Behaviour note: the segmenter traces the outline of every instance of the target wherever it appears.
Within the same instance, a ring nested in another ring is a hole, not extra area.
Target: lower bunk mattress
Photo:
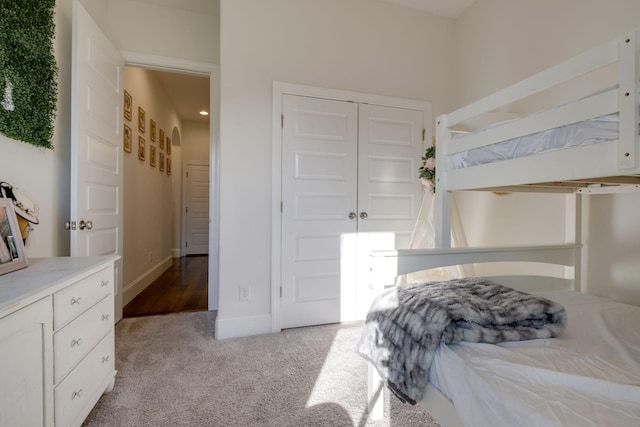
[[[465,342],[453,345],[439,344],[429,374],[429,381],[453,402],[460,419],[468,426],[640,426],[640,308],[607,299],[570,291],[541,292],[540,295],[564,306],[569,320],[565,331],[557,338],[496,344],[470,343]]]

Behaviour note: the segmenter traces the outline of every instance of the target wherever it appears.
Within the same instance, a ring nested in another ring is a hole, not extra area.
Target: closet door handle
[[[368,216],[367,212],[364,212],[364,211],[360,213],[360,219],[365,220],[369,217]]]
[[[357,214],[354,212],[350,212],[348,216],[350,220],[355,220],[357,218]]]

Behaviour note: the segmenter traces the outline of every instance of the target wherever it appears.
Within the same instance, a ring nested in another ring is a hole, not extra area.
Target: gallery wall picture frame
[[[166,171],[167,175],[171,175],[171,158],[166,157]]]
[[[150,165],[151,167],[155,167],[156,165],[156,148],[154,145],[150,145],[150,156],[149,154],[150,161]]]
[[[138,159],[144,161],[145,161],[146,157],[145,155],[146,147],[146,143],[145,139],[141,136],[139,136],[138,139]]]
[[[149,139],[153,142],[157,141],[156,140],[156,124],[155,120],[151,119],[150,118],[149,124],[150,122],[150,128]]]
[[[125,152],[131,153],[132,151],[132,131],[130,127],[126,124],[124,124],[123,127],[123,148]]]
[[[133,120],[132,119],[132,97],[129,93],[128,91],[124,90],[124,106],[123,110],[124,114],[124,118],[129,121]]]
[[[164,143],[165,133],[163,129],[159,129],[158,142],[159,140],[159,148],[162,149],[164,148]]]
[[[28,260],[25,251],[21,232],[15,211],[13,200],[9,198],[0,198],[0,275],[2,275],[28,266]]]
[[[160,172],[164,172],[165,168],[165,154],[162,152],[160,152],[159,155],[159,168]]]
[[[171,138],[169,137],[167,137],[167,145],[166,149],[167,155],[171,155]]]
[[[146,115],[145,110],[141,107],[139,105],[138,110],[138,130],[142,133],[144,134],[146,130]]]

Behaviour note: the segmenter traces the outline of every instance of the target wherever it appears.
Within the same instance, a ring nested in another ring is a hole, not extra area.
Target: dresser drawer
[[[115,374],[114,353],[114,335],[113,331],[108,334],[56,388],[54,393],[55,409],[55,426],[68,426],[79,425],[84,419],[103,393]]]
[[[111,266],[91,275],[59,291],[54,294],[54,330],[59,328],[86,310],[104,297],[113,292],[114,272],[113,267]]]
[[[59,382],[67,373],[71,369],[113,328],[113,317],[114,305],[113,298],[105,297],[104,299],[89,309],[63,328],[54,334],[54,383]]]

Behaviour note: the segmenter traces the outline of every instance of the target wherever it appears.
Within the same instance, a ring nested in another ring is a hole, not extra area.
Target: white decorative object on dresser
[[[80,426],[102,394],[111,390],[115,381],[114,328],[114,262],[119,257],[110,255],[98,257],[68,257],[31,260],[30,267],[0,277],[0,416],[4,425],[39,426]]]

